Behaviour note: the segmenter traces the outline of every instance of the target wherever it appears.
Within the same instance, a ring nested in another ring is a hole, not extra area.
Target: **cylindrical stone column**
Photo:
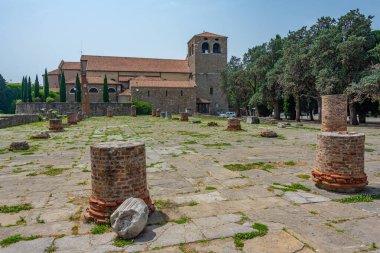
[[[236,118],[228,118],[228,123],[227,130],[241,130],[241,127],[240,120]]]
[[[316,157],[317,163],[317,168],[312,171],[313,179],[318,187],[333,191],[344,192],[356,192],[361,190],[368,184],[366,175],[364,171],[364,154],[365,138],[364,134],[347,132],[322,132],[317,135],[317,153]]]
[[[171,118],[172,120],[172,114],[170,112],[166,112],[165,118],[170,120]]]
[[[132,117],[136,117],[136,113],[137,115],[136,110],[136,106],[135,105],[131,105],[130,111],[131,109],[131,115]]]
[[[108,106],[106,110],[106,113],[107,117],[113,117],[113,111],[112,107]]]
[[[347,131],[347,96],[342,94],[335,95],[330,95],[322,96],[322,125],[321,129],[323,132],[342,131]]]
[[[54,131],[61,131],[63,130],[62,119],[60,118],[58,119],[50,119],[49,122],[49,130]]]
[[[98,143],[90,147],[91,155],[91,162],[92,194],[89,201],[90,205],[86,210],[86,219],[93,220],[99,223],[106,223],[113,211],[126,199],[130,197],[140,198],[146,203],[151,211],[154,208],[151,201],[147,185],[146,168],[146,162],[145,147],[144,143],[110,142],[105,143]]]
[[[161,112],[160,108],[158,108],[157,107],[156,112],[155,116],[157,117],[160,117],[160,110]]]
[[[76,115],[72,112],[67,112],[67,121],[68,125],[77,124]]]
[[[161,118],[165,118],[166,116],[166,112],[161,112],[160,115]]]
[[[181,112],[180,115],[180,121],[188,121],[188,113],[184,112]]]

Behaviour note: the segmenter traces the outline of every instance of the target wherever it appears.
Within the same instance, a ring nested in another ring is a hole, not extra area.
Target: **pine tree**
[[[29,102],[33,102],[32,95],[32,87],[31,80],[30,76],[29,76],[27,84],[27,101]]]
[[[41,94],[40,96],[40,88],[37,74],[36,77],[34,85],[34,97],[36,98],[40,98]]]
[[[49,97],[49,84],[47,70],[45,67],[44,83],[44,101],[46,101],[46,98]]]
[[[76,78],[75,85],[76,102],[81,102],[81,86],[79,76],[77,73]]]
[[[66,85],[64,73],[63,71],[60,78],[60,83],[59,87],[60,93],[60,102],[66,102]]]
[[[108,84],[107,80],[107,76],[105,75],[104,79],[103,92],[103,101],[105,102],[109,102]]]

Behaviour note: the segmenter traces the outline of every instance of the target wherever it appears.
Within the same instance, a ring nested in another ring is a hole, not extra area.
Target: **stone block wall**
[[[0,116],[0,128],[4,128],[9,127],[16,126],[20,125],[39,121],[38,115],[36,114],[19,114],[17,115],[6,115]]]
[[[58,114],[65,114],[68,112],[72,112],[76,114],[79,111],[81,111],[81,104],[73,102],[71,103],[52,103],[34,102],[32,103],[21,103],[16,105],[16,114],[37,114],[41,113],[41,109],[49,110],[51,109],[57,111]],[[113,116],[121,116],[130,115],[130,111],[131,103],[115,103],[109,102],[111,103],[90,103],[91,116],[106,116],[107,107],[111,107],[113,110]]]

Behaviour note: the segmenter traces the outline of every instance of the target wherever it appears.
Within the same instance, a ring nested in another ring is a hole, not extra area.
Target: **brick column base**
[[[227,130],[242,130],[240,122],[240,120],[235,118],[228,118],[228,123]]]
[[[50,119],[49,122],[49,130],[54,131],[63,131],[64,129],[62,123],[62,119]]]

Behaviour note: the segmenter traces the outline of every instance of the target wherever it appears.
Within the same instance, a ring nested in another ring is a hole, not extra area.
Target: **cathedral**
[[[188,53],[185,60],[124,57],[82,55],[79,62],[66,62],[62,60],[57,69],[48,73],[49,84],[51,89],[57,91],[59,87],[59,75],[64,72],[66,82],[67,102],[75,102],[75,83],[76,75],[84,75],[87,81],[90,103],[103,102],[103,87],[104,77],[107,76],[109,97],[111,102],[125,103],[137,100],[147,101],[155,108],[174,113],[178,113],[189,109],[195,112],[213,114],[228,111],[227,97],[223,87],[221,73],[227,63],[227,37],[207,32],[203,32],[192,37],[187,44]]]

